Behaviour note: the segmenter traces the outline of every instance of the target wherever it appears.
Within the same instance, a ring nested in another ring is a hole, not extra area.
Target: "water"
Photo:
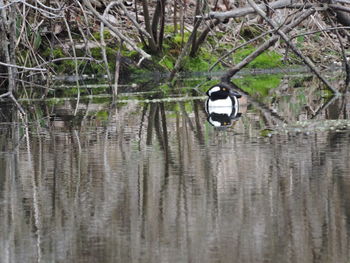
[[[203,99],[190,99],[186,101],[154,102],[125,102],[114,107],[109,104],[85,103],[79,107],[80,116],[72,118],[73,106],[68,102],[58,106],[39,107],[42,112],[50,112],[51,118],[43,118],[27,126],[11,118],[0,124],[0,262],[271,262],[349,262],[350,254],[350,161],[350,130],[332,128],[320,131],[312,130],[285,133],[279,132],[266,137],[261,135],[262,130],[273,127],[278,120],[255,104],[248,101],[241,102],[242,117],[226,130],[217,130],[207,123]],[[302,107],[297,109],[294,98],[283,97],[276,107],[281,116],[289,121],[307,118],[308,111]],[[321,120],[334,117],[335,110],[342,102],[338,102],[320,112],[316,118]]]

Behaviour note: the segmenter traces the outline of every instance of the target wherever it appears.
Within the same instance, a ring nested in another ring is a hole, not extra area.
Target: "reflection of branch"
[[[26,136],[27,149],[28,167],[29,172],[31,175],[31,180],[33,193],[33,197],[34,219],[34,223],[36,230],[35,232],[36,236],[36,240],[38,262],[41,262],[42,252],[41,245],[42,225],[40,211],[40,206],[39,202],[40,198],[38,191],[38,188],[36,180],[35,171],[33,163],[34,158],[33,157],[31,152],[31,148],[28,125],[26,120],[26,123],[24,127],[24,131]],[[39,156],[38,159],[40,160],[43,156]],[[40,178],[40,176],[37,177]]]
[[[233,84],[234,85],[234,89],[237,89],[239,92],[244,94],[247,98],[250,103],[256,108],[262,112],[265,118],[271,118],[275,120],[275,121],[280,124],[287,123],[289,122],[277,113],[273,111],[266,105],[262,103],[253,97],[248,93],[243,90],[237,86]]]
[[[162,151],[165,152],[165,147],[164,149],[165,144],[163,139],[160,125],[159,112],[160,105],[157,104],[157,108],[154,120],[154,126],[157,138],[158,138],[159,144]]]
[[[76,211],[78,210],[79,206],[79,196],[81,180],[81,166],[82,160],[81,155],[82,157],[82,150],[79,135],[77,130],[75,128],[74,132],[74,136],[76,137],[78,148],[77,158],[77,162],[78,168],[77,166],[76,185],[75,198],[74,203]],[[107,135],[107,132],[106,133]]]
[[[201,122],[199,114],[198,105],[198,101],[193,101],[193,107],[195,119],[196,129],[195,134],[196,134],[200,145],[204,145],[204,137],[202,131]]]
[[[166,171],[168,170],[169,152],[169,147],[168,138],[167,127],[166,116],[165,112],[164,103],[160,103],[160,112],[162,124],[163,136],[164,145],[164,149],[166,156]]]
[[[184,103],[182,102],[179,103],[180,107],[182,113],[185,118],[185,119],[189,125],[190,128],[193,132],[195,130],[190,118],[187,113],[185,109]]]
[[[139,128],[138,139],[138,146],[139,146],[138,148],[140,152],[141,149],[141,138],[143,126],[145,117],[148,107],[149,104],[145,104],[142,111],[141,119]]]
[[[157,104],[151,104],[150,109],[149,115],[148,118],[148,123],[147,132],[146,145],[150,145],[152,144],[152,140],[153,126],[156,112],[157,108]]]

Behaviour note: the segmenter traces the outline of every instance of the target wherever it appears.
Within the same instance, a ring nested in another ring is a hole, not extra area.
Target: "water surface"
[[[350,204],[350,131],[346,129],[307,130],[262,136],[262,131],[279,123],[277,118],[247,100],[241,102],[242,117],[226,130],[218,130],[207,124],[203,98],[189,99],[184,101],[164,102],[143,102],[131,101],[112,105],[108,103],[81,103],[78,117],[73,117],[74,107],[69,101],[57,106],[38,107],[44,112],[48,111],[51,117],[32,122],[27,126],[7,111],[0,126],[0,262],[275,262],[350,262]],[[290,121],[308,119],[309,109],[299,106],[294,96],[285,96],[272,105],[283,119]],[[319,112],[315,119],[344,118],[346,111],[337,110],[343,103],[339,101]],[[311,100],[316,109],[324,103],[321,97]]]

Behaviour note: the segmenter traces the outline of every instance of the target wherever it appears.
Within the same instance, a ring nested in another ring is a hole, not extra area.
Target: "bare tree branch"
[[[274,45],[279,39],[279,36],[273,36],[273,37],[265,42],[249,55],[239,63],[225,73],[220,79],[224,82],[229,82],[231,77],[239,71],[244,67],[246,66],[257,57],[270,47]],[[303,21],[309,17],[309,16],[315,12],[315,10],[311,9],[301,13],[295,20],[284,26],[282,30],[286,33],[290,32],[290,31]]]
[[[122,40],[126,42],[127,43],[143,57],[147,58],[147,59],[151,57],[151,55],[150,55],[138,47],[137,46],[132,40],[125,36],[116,28],[102,16],[99,13],[91,4],[88,0],[83,0],[85,6],[102,22],[114,33]]]
[[[296,46],[291,42],[289,38],[282,30],[278,29],[278,25],[273,21],[268,18],[263,10],[252,0],[247,0],[248,2],[254,9],[264,20],[270,24],[272,28],[277,29],[276,33],[281,36],[281,37],[288,45],[295,54],[301,58],[304,62],[319,79],[331,90],[332,90],[335,95],[340,95],[339,91],[334,88],[321,74],[317,69],[313,63],[309,58],[304,56]]]

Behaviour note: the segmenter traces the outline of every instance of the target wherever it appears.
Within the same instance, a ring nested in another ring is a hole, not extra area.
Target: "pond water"
[[[303,97],[295,92],[270,102],[271,111],[244,97],[240,101],[242,116],[227,129],[216,129],[209,124],[204,109],[205,97],[189,97],[178,100],[143,100],[129,99],[119,103],[84,101],[76,107],[75,102],[66,101],[58,105],[36,104],[35,112],[46,113],[28,125],[24,125],[6,104],[1,112],[0,140],[0,262],[338,262],[350,262],[350,132],[347,128],[329,127],[318,129],[325,119],[348,118],[349,106],[342,98],[329,103],[321,96]],[[276,130],[282,119],[287,122],[310,119],[310,107],[316,120],[312,129]],[[79,115],[72,116],[76,108]]]

